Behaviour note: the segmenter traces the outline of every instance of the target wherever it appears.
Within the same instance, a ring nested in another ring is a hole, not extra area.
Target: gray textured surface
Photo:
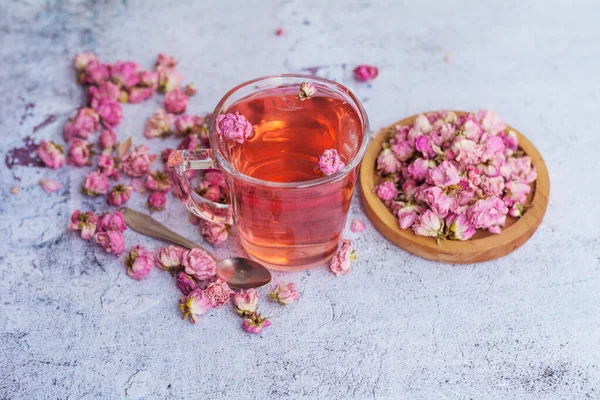
[[[395,2],[289,1],[211,2],[124,2],[97,1],[89,5],[67,1],[3,1],[0,7],[0,156],[23,144],[24,137],[61,139],[62,124],[84,98],[69,66],[74,52],[89,49],[108,61],[132,59],[149,68],[159,50],[180,58],[183,75],[197,84],[200,93],[191,100],[191,112],[209,112],[227,89],[249,78],[279,72],[298,72],[321,65],[320,73],[348,85],[363,100],[374,129],[416,112],[441,108],[461,109],[492,108],[534,142],[548,163],[553,188],[546,218],[534,237],[517,252],[495,262],[462,266],[443,265],[418,259],[391,245],[368,224],[366,232],[352,235],[361,258],[349,277],[336,278],[324,268],[284,276],[300,285],[301,302],[287,309],[263,301],[263,311],[272,317],[273,326],[260,336],[245,335],[231,309],[214,310],[194,326],[180,320],[177,304],[178,291],[167,274],[155,271],[141,283],[126,276],[121,262],[64,231],[72,210],[104,207],[102,199],[90,200],[77,193],[85,169],[0,168],[0,398],[277,398],[598,398],[600,394],[600,218],[598,177],[600,89],[600,32],[597,21],[600,3],[591,1]],[[141,139],[144,120],[159,105],[157,97],[143,105],[125,107],[125,119],[117,134]],[[200,240],[180,204],[171,200],[167,211],[156,215],[189,237]],[[380,77],[370,86],[353,82],[350,67],[365,62],[380,66]],[[41,178],[56,178],[64,185],[62,191],[46,196],[36,182]],[[127,231],[127,246],[142,242],[155,249],[159,244]],[[32,128],[52,114],[58,120],[34,134]],[[366,219],[355,197],[350,216]],[[217,250],[220,255],[240,251],[233,243]],[[18,179],[22,190],[15,196],[8,192]],[[280,26],[286,30],[282,38],[272,34]],[[143,200],[139,195],[131,205],[141,207]],[[166,144],[154,141],[155,150]]]

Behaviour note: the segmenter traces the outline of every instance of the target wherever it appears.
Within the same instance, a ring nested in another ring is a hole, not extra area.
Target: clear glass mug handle
[[[173,151],[170,155],[167,164],[167,170],[171,180],[176,195],[192,213],[208,221],[227,224],[233,224],[233,220],[231,212],[231,207],[227,204],[222,204],[211,201],[201,196],[192,188],[187,175],[187,171],[192,170],[196,170],[215,169],[217,166],[213,158],[211,149],[205,149],[191,151],[183,150]]]

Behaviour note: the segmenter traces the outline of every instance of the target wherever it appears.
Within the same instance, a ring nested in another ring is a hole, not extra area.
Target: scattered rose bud
[[[111,154],[101,154],[98,158],[98,169],[101,173],[110,178],[117,180],[119,177],[119,172],[115,165],[115,161]]]
[[[109,191],[110,184],[107,176],[103,174],[99,171],[92,171],[85,177],[82,185],[83,193],[89,196],[93,196],[101,194],[105,194]]]
[[[125,250],[124,245],[124,240],[123,233],[119,231],[114,231],[110,230],[112,231],[99,232],[94,235],[94,239],[99,245],[103,247],[105,251],[111,254],[119,255]]]
[[[221,195],[221,188],[216,185],[211,185],[206,181],[202,181],[198,186],[196,191],[203,197],[211,201],[216,202],[220,201]]]
[[[97,227],[99,232],[103,232],[113,230],[121,232],[127,230],[127,226],[125,222],[124,218],[121,212],[117,211],[113,213],[107,212],[102,215],[98,219]]]
[[[95,216],[93,211],[83,213],[78,209],[71,215],[71,221],[68,226],[69,229],[73,231],[81,231],[80,234],[81,238],[85,240],[89,240],[93,237],[97,227],[98,218]]]
[[[152,97],[154,93],[154,89],[150,87],[151,88],[146,88],[136,87],[129,89],[127,93],[127,97],[126,101],[121,102],[127,102],[131,104],[138,104]]]
[[[169,179],[168,174],[162,171],[156,171],[154,172],[150,172],[146,177],[145,183],[147,188],[152,191],[167,192],[171,189],[171,184]]]
[[[194,290],[198,289],[198,286],[195,280],[189,275],[184,272],[180,272],[177,276],[176,283],[177,287],[181,290],[183,294],[187,296]]]
[[[83,72],[91,61],[98,61],[98,59],[93,53],[87,52],[89,53],[77,53],[75,56],[73,64],[74,69],[79,72]]]
[[[213,245],[226,241],[228,237],[228,232],[227,228],[225,224],[218,223],[214,223],[207,221],[202,221],[201,233],[206,241]]]
[[[181,266],[182,264],[182,258],[185,251],[183,248],[171,245],[165,247],[161,247],[156,253],[156,263],[157,267],[166,271],[172,271]]]
[[[195,124],[194,119],[191,115],[184,114],[176,117],[175,122],[175,126],[178,134],[182,136],[186,136],[191,134],[194,130]]]
[[[200,148],[202,143],[201,142],[197,135],[191,134],[186,137],[182,141],[178,146],[178,150],[186,150],[190,151],[195,150]]]
[[[183,89],[178,88],[168,92],[165,96],[164,103],[164,107],[166,111],[175,114],[181,114],[186,112],[188,102],[189,98],[185,93]]]
[[[373,66],[365,65],[358,65],[353,71],[355,79],[359,81],[365,82],[374,79],[378,76],[378,68]]]
[[[100,102],[105,98],[113,101],[118,101],[120,94],[120,90],[118,86],[112,83],[107,81],[100,84],[100,86],[90,86],[87,93],[88,103],[92,109],[96,110],[99,106]]]
[[[81,83],[98,86],[109,79],[110,75],[110,66],[102,63],[96,60],[90,60],[87,65],[84,72],[79,75],[79,79]]]
[[[161,152],[161,160],[166,164],[168,161],[170,155],[174,150],[171,148],[167,148],[162,151]]]
[[[69,165],[74,165],[78,167],[89,166],[92,164],[91,159],[93,153],[92,149],[93,145],[85,140],[79,139],[72,139],[69,143],[70,146],[67,155],[67,161]]]
[[[300,86],[300,92],[299,90],[298,100],[303,101],[304,101],[311,98],[316,92],[317,91],[314,85],[307,82],[302,82]]]
[[[108,129],[104,129],[101,133],[99,137],[99,145],[101,149],[109,149],[111,148],[115,145],[116,141],[116,135],[114,131]]]
[[[193,133],[199,137],[203,145],[207,147],[210,147],[209,133],[208,122],[210,115],[205,118],[197,115],[192,118],[194,118],[194,128]]]
[[[157,56],[156,67],[160,66],[168,68],[172,68],[176,66],[178,62],[175,58],[165,53],[159,53],[158,58]]]
[[[245,331],[249,333],[258,334],[262,332],[264,328],[269,327],[271,324],[267,317],[262,317],[260,313],[253,313],[250,317],[246,318],[242,321],[242,327]]]
[[[252,288],[245,291],[242,289],[238,292],[233,294],[233,302],[237,313],[242,316],[249,316],[257,310],[259,296],[257,290]]]
[[[282,36],[284,32],[283,28],[279,28],[275,31],[275,35],[278,36]]]
[[[350,270],[352,261],[357,260],[356,251],[352,249],[352,245],[350,240],[343,239],[340,247],[337,252],[332,258],[329,266],[331,271],[337,276],[343,275],[347,274]]]
[[[207,280],[216,275],[216,264],[214,259],[205,251],[201,249],[192,249],[184,252],[181,259],[181,263],[184,267],[184,271],[199,281]]]
[[[54,192],[58,190],[62,187],[60,183],[54,180],[48,179],[43,179],[39,181],[40,185],[46,193],[50,193]]]
[[[194,325],[197,321],[199,316],[205,313],[210,310],[212,306],[208,297],[205,292],[200,289],[195,289],[186,296],[181,296],[180,301],[179,307],[183,314],[182,319],[190,318],[190,320]]]
[[[127,274],[134,279],[139,280],[148,275],[152,269],[154,256],[152,252],[147,250],[143,245],[137,245],[131,248],[125,260],[125,265],[127,269]]]
[[[141,69],[137,63],[129,61],[130,62],[123,62],[117,61],[111,68],[111,81],[120,87],[126,89],[131,88],[135,86],[140,82],[139,73]]]
[[[195,226],[199,225],[201,223],[202,219],[199,217],[195,215],[190,213],[189,218],[190,223]]]
[[[106,98],[103,98],[99,103],[96,109],[99,116],[104,126],[109,129],[114,129],[118,125],[119,125],[123,117],[122,107],[117,101]]]
[[[216,120],[216,133],[223,136],[226,140],[230,140],[242,144],[252,133],[253,128],[251,123],[242,115],[236,111],[235,114],[229,113],[219,115]]]
[[[66,161],[64,153],[62,147],[51,141],[42,140],[42,141],[37,151],[39,156],[46,166],[53,169],[57,169],[63,167]]]
[[[175,121],[175,117],[173,114],[167,113],[164,109],[160,109],[154,112],[154,113],[147,121],[145,129],[145,135],[148,139],[159,137],[164,138],[170,136],[173,132],[172,128]]]
[[[220,306],[228,302],[230,297],[233,292],[230,288],[227,283],[219,278],[216,279],[216,280],[208,284],[208,285],[204,291],[208,297],[211,305],[214,307]]]
[[[225,179],[223,173],[219,170],[210,170],[205,173],[204,178],[204,179],[209,185],[213,186],[217,186],[223,188],[227,187],[226,186]]]
[[[125,173],[133,177],[140,177],[148,172],[150,164],[156,159],[156,155],[152,155],[148,154],[149,148],[144,145],[139,145],[134,148],[134,150],[126,154],[122,159],[119,165],[120,169]]]
[[[275,288],[269,294],[269,300],[276,301],[283,305],[290,304],[297,301],[300,295],[296,287],[295,283],[291,282],[289,283],[279,282]]]
[[[183,78],[179,72],[173,68],[169,68],[161,66],[157,67],[158,77],[158,88],[157,88],[160,93],[167,93],[179,87]]]
[[[108,204],[115,207],[119,207],[124,204],[128,201],[133,190],[132,186],[126,186],[122,184],[118,184],[113,187],[108,194],[107,199]]]
[[[157,192],[152,192],[148,198],[147,204],[148,208],[152,211],[163,211],[166,205],[166,198],[165,193],[156,191]]]
[[[323,152],[319,159],[319,169],[327,176],[331,175],[345,168],[346,164],[342,161],[340,156],[336,149],[328,149]]]
[[[356,219],[353,219],[351,223],[351,231],[355,233],[361,232],[365,230],[366,226],[365,223],[360,220]]]
[[[143,88],[148,88],[153,90],[157,88],[158,84],[158,73],[155,71],[141,71],[139,74],[139,85]]]
[[[188,96],[193,96],[197,93],[197,89],[194,83],[192,82],[185,86],[185,94]]]

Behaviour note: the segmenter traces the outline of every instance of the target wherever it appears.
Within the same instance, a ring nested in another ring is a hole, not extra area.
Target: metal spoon
[[[122,213],[126,223],[130,228],[139,233],[158,239],[176,244],[189,249],[196,248],[204,250],[217,261],[216,270],[217,276],[227,282],[230,287],[240,289],[258,288],[267,285],[271,280],[271,274],[269,270],[259,263],[249,259],[237,257],[220,260],[212,253],[191,241],[175,233],[148,215],[128,208],[123,208],[119,211]]]

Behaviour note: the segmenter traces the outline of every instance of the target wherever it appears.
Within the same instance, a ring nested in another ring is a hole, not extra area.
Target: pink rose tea
[[[358,169],[354,168],[351,172],[326,184],[312,186],[309,182],[326,176],[319,168],[319,158],[326,150],[333,149],[338,152],[343,163],[349,165],[359,152],[363,139],[363,119],[355,104],[350,104],[346,98],[322,85],[316,85],[317,91],[309,98],[299,101],[299,84],[257,91],[233,103],[225,112],[242,114],[253,126],[252,134],[241,143],[218,139],[220,150],[235,170],[255,179],[276,183],[295,183],[292,188],[252,183],[224,173],[232,196],[232,205],[242,243],[249,254],[272,267],[283,266],[287,269],[306,267],[323,262],[334,254],[344,227]]]

